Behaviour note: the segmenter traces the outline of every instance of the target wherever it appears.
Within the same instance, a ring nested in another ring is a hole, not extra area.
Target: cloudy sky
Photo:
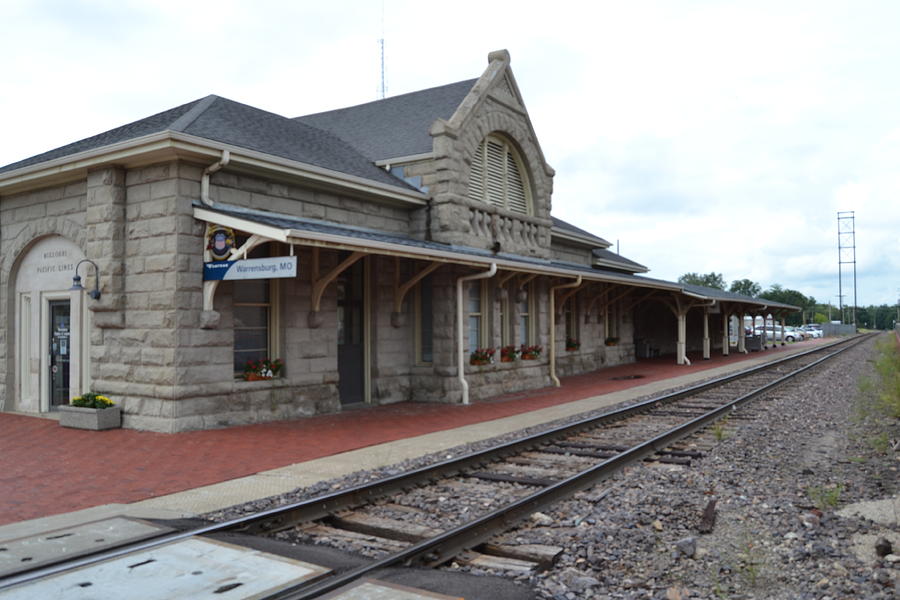
[[[0,56],[4,57],[0,117],[0,165],[7,164],[213,93],[290,117],[376,100],[380,81],[379,39],[384,37],[387,95],[394,95],[480,76],[490,51],[505,47],[547,160],[555,169],[553,214],[619,244],[622,254],[651,268],[650,276],[673,280],[685,272],[722,272],[727,282],[748,277],[766,288],[774,283],[838,304],[838,211],[855,211],[858,304],[895,304],[900,296],[900,173],[900,2],[864,0],[840,2],[646,0],[577,2],[459,1],[450,4],[397,0],[333,1],[4,0],[0,22]],[[844,303],[852,303],[852,265],[845,265]]]

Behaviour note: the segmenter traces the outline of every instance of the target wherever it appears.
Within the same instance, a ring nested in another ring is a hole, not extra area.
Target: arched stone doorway
[[[59,235],[52,235],[35,241],[21,258],[16,274],[14,293],[15,310],[14,315],[15,346],[13,354],[15,358],[16,390],[12,409],[25,412],[49,412],[59,405],[68,403],[71,397],[79,394],[88,387],[88,332],[89,313],[84,302],[82,293],[70,291],[76,266],[84,257],[82,250],[73,242]],[[81,274],[88,275],[89,269]]]

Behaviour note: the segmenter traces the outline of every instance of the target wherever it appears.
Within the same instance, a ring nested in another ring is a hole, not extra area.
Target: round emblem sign
[[[230,255],[231,251],[234,247],[234,233],[230,228],[209,226],[207,248],[211,253],[213,259],[218,261],[227,259]]]

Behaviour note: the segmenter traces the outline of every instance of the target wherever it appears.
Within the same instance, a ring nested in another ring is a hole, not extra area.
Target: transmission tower
[[[856,326],[857,287],[856,280],[856,269],[855,218],[854,211],[837,212],[838,228],[839,270],[839,294],[842,302],[843,292],[842,288],[843,282],[843,265],[848,264],[853,264],[853,302],[851,323]],[[841,320],[844,321],[843,305],[841,308]]]

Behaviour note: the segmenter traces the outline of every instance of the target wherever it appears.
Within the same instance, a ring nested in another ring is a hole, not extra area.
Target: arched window
[[[470,199],[489,203],[516,213],[531,214],[531,196],[523,163],[512,144],[503,138],[495,135],[489,135],[479,145],[472,159],[468,189],[468,195]]]

